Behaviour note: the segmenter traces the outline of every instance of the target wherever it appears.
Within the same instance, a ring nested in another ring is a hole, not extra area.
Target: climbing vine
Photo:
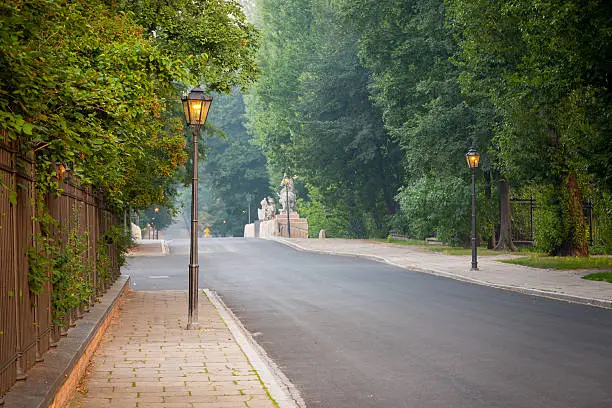
[[[65,318],[71,311],[88,301],[93,292],[93,286],[91,278],[93,274],[93,261],[88,258],[89,242],[89,235],[87,231],[82,232],[76,206],[73,210],[73,214],[66,225],[61,225],[38,203],[37,208],[39,212],[37,219],[41,231],[33,235],[33,246],[26,251],[29,265],[28,278],[30,292],[34,294],[42,293],[46,282],[50,282],[52,286],[52,315],[53,323],[58,326],[66,326]],[[36,202],[42,201],[40,193]]]

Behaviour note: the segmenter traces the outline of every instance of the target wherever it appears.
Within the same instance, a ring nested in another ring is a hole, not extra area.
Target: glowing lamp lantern
[[[480,158],[480,155],[475,149],[471,148],[465,156],[467,163],[469,168],[474,169],[478,167]]]
[[[203,90],[199,87],[191,90],[187,96],[182,98],[182,101],[185,118],[188,124],[197,128],[201,127],[206,121],[209,109],[213,99],[212,97],[205,95]]]

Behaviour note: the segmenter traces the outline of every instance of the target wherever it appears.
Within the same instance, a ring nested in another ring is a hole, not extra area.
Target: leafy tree
[[[606,118],[610,111],[609,72],[611,6],[605,1],[577,1],[561,2],[554,0],[511,2],[448,0],[453,26],[458,33],[461,49],[459,56],[463,68],[462,85],[470,93],[488,98],[502,115],[502,125],[496,130],[495,141],[499,146],[499,165],[512,177],[552,186],[553,190],[547,203],[553,214],[555,237],[545,244],[553,254],[574,255],[587,255],[587,248],[582,202],[589,179],[609,190],[610,171],[598,163],[610,161],[610,126]]]
[[[445,9],[443,0],[398,1],[392,0],[372,1],[341,0],[344,19],[356,24],[359,34],[359,55],[361,63],[370,70],[370,92],[375,104],[382,112],[384,125],[391,136],[402,148],[402,162],[404,182],[404,192],[423,184],[442,189],[444,183],[431,183],[433,177],[454,179],[459,175],[463,186],[469,179],[469,174],[463,156],[470,146],[477,147],[483,155],[481,165],[489,179],[493,169],[491,157],[487,154],[495,117],[488,105],[480,100],[469,99],[462,94],[459,82],[460,69],[450,60],[459,48],[447,26]],[[432,218],[419,211],[420,216],[425,217],[417,222],[430,226],[429,235],[439,230],[432,223],[432,219],[438,219],[440,231],[447,229],[450,224],[445,224],[443,218]],[[404,207],[394,222],[400,227],[408,227],[405,221],[398,218],[409,217],[412,223],[416,222],[416,213],[411,214]],[[453,233],[443,234],[448,236],[461,235],[462,227]],[[450,206],[463,204],[450,201],[445,204]],[[404,199],[399,199],[400,206],[409,203]],[[463,222],[469,226],[469,212]],[[441,194],[439,198],[450,199],[449,195]],[[452,224],[459,227],[459,222]]]
[[[241,4],[235,0],[119,0],[105,0],[110,4],[117,5],[122,10],[132,12],[137,23],[141,25],[150,38],[154,38],[163,53],[173,60],[180,61],[199,83],[206,86],[207,90],[229,93],[233,86],[245,87],[255,79],[258,72],[254,57],[259,43],[259,34],[252,24],[247,22]]]
[[[64,170],[69,167],[71,176],[86,184],[92,184],[103,191],[111,208],[120,210],[130,206],[143,209],[152,203],[171,205],[170,196],[175,189],[171,175],[186,159],[181,121],[176,108],[178,97],[176,84],[201,82],[215,89],[225,90],[234,85],[245,85],[254,78],[255,73],[252,56],[257,43],[254,28],[244,22],[244,16],[234,2],[208,2],[206,10],[192,13],[193,19],[181,23],[191,42],[197,41],[199,32],[202,47],[187,55],[190,46],[179,49],[175,46],[188,38],[173,38],[172,46],[168,45],[169,37],[153,35],[137,23],[146,20],[145,9],[134,9],[136,13],[122,13],[115,2],[50,0],[11,0],[0,5],[0,67],[0,125],[9,139],[19,139],[26,150],[33,150],[36,155],[38,188],[52,190],[58,177],[65,177]],[[215,27],[216,38],[211,41],[210,33],[199,30],[204,20]],[[194,2],[184,2],[186,11],[193,11]],[[159,25],[157,33],[161,34],[163,25]]]

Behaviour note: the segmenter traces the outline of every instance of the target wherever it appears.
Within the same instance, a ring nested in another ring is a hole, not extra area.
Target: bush
[[[604,192],[593,200],[593,214],[594,218],[593,245],[590,251],[594,254],[612,254],[612,194]]]
[[[408,229],[408,234],[417,239],[422,239],[434,235],[443,242],[459,242],[464,243],[469,242],[471,234],[471,186],[466,180],[453,176],[446,176],[442,178],[431,176],[424,176],[411,184],[401,188],[399,193],[396,197],[400,204],[400,215],[404,222],[396,219],[393,223],[406,225]]]

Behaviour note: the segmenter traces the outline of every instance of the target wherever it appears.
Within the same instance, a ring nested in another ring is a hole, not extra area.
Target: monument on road
[[[277,213],[276,204],[276,199],[269,197],[264,198],[260,203],[261,207],[258,211],[258,221],[252,224],[245,225],[244,232],[244,237],[259,237],[263,238],[276,237],[288,237],[289,230],[292,232],[290,238],[308,238],[308,224],[306,219],[300,217],[297,211],[297,193],[292,179],[283,178],[281,182],[281,189],[278,193],[278,201],[281,207],[280,213]]]

